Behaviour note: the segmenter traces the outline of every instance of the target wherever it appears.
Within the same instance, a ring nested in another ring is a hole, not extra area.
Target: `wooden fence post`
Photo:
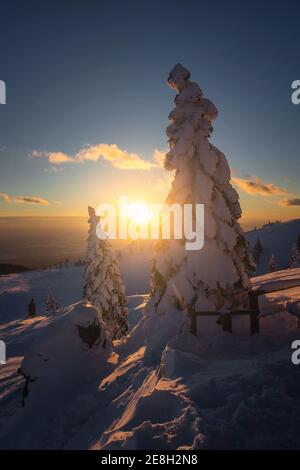
[[[230,313],[225,313],[227,314],[222,315],[222,323],[223,331],[224,331],[228,332],[232,334],[232,317]]]
[[[249,294],[249,305],[251,310],[250,317],[250,334],[251,336],[255,334],[259,333],[259,305],[259,301],[258,296],[261,294],[257,291],[251,291]]]
[[[192,309],[189,309],[188,315],[190,319],[190,331],[193,335],[197,336],[197,316],[195,310],[191,308]]]

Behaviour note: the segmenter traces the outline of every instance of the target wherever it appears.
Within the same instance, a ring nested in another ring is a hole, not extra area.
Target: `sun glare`
[[[146,204],[144,203],[138,202],[134,202],[130,204],[129,205],[127,211],[127,215],[129,219],[133,222],[137,224],[143,224],[149,222],[150,218],[151,218],[149,210]]]

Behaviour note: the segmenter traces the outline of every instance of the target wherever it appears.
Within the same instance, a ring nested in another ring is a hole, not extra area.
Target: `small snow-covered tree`
[[[87,248],[84,277],[83,299],[97,307],[110,332],[112,339],[118,339],[127,334],[128,330],[127,311],[126,307],[125,288],[122,282],[118,264],[110,243],[106,240],[100,240],[97,236],[97,226],[99,222],[99,218],[92,207],[88,207],[90,228],[87,243]]]
[[[59,304],[58,303],[52,294],[49,294],[47,298],[45,303],[46,307],[46,311],[52,313],[56,312],[59,308]]]
[[[296,244],[294,244],[292,248],[291,253],[289,258],[288,267],[291,268],[295,268],[300,266],[300,254],[298,248]]]
[[[273,272],[276,271],[276,264],[277,266],[276,258],[274,254],[272,254],[269,260],[269,266],[268,264],[269,270],[269,272]]]

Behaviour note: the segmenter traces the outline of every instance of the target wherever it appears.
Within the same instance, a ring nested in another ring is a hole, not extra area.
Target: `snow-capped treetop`
[[[185,88],[190,77],[190,72],[184,67],[179,63],[177,63],[173,68],[170,73],[167,80],[168,84],[173,88],[178,91],[178,92],[183,90]]]

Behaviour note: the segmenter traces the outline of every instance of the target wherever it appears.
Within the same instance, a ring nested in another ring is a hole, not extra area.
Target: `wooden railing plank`
[[[266,292],[262,290],[257,290],[249,291],[249,309],[245,309],[233,311],[234,312],[223,313],[215,311],[196,311],[192,308],[189,309],[188,314],[190,318],[191,322],[191,333],[197,336],[197,316],[219,316],[217,323],[222,325],[223,331],[232,333],[232,315],[248,315],[250,318],[250,335],[253,335],[259,333],[259,302],[258,297],[265,294]]]

